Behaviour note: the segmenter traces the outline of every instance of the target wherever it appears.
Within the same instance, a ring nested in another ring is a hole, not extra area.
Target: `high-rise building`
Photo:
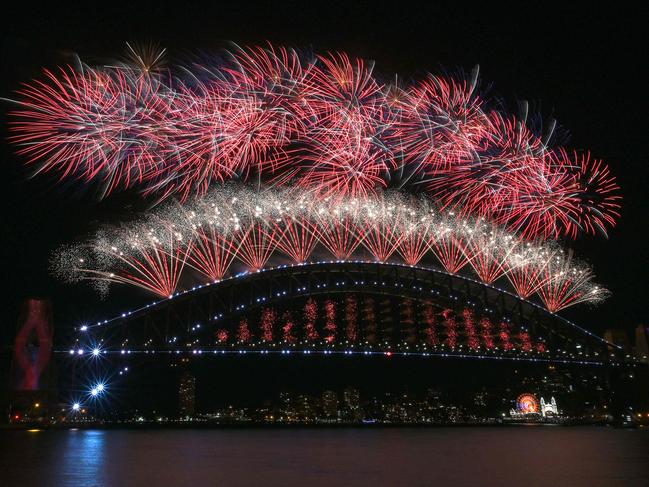
[[[297,415],[301,421],[309,422],[315,420],[316,416],[315,412],[317,405],[315,399],[305,394],[301,394],[296,397],[295,403]]]
[[[426,392],[426,401],[430,404],[435,406],[439,406],[441,403],[441,396],[442,396],[441,392],[437,389],[432,388],[428,388]]]
[[[297,419],[296,404],[294,396],[289,392],[281,392],[279,396],[280,401],[279,408],[279,414],[283,422],[284,421],[296,421]]]
[[[321,398],[323,415],[326,419],[330,420],[334,420],[338,418],[338,398],[337,394],[333,391],[324,391],[322,394],[322,400]]]
[[[608,342],[621,347],[628,350],[629,348],[629,340],[626,331],[619,329],[607,329],[604,334],[603,338]]]
[[[635,353],[637,358],[642,361],[647,362],[649,361],[649,326],[641,324],[636,327],[635,332]]]
[[[365,419],[372,421],[381,421],[385,419],[384,403],[377,398],[378,397],[373,397],[368,403],[365,412]]]
[[[343,395],[344,403],[347,408],[351,409],[355,409],[360,407],[360,394],[358,390],[352,387],[349,387],[344,390]]]
[[[363,411],[360,406],[360,394],[357,388],[349,387],[343,391],[344,411],[346,419],[357,422],[363,420]]]
[[[188,371],[186,371],[181,375],[179,389],[179,412],[182,417],[193,416],[195,412],[195,408],[196,378]]]

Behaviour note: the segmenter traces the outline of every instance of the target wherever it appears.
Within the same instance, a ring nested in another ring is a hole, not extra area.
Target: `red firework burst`
[[[619,190],[607,167],[599,161],[552,148],[516,118],[491,108],[477,92],[477,72],[472,78],[429,76],[409,87],[384,86],[373,77],[373,64],[341,54],[307,57],[291,49],[270,46],[237,49],[214,64],[191,64],[178,76],[153,68],[138,55],[133,65],[45,71],[44,81],[34,81],[19,91],[19,109],[12,111],[11,141],[19,146],[18,150],[37,171],[56,173],[61,179],[78,178],[85,182],[101,182],[106,194],[122,188],[137,188],[161,198],[176,196],[183,200],[206,191],[213,184],[236,178],[305,187],[321,198],[334,199],[372,195],[391,185],[426,187],[439,202],[463,215],[482,216],[531,238],[575,237],[579,233],[605,233],[614,225],[619,215]],[[401,254],[410,262],[416,262],[421,248],[418,241],[406,241]]]
[[[406,95],[397,104],[400,114],[392,136],[403,155],[405,162],[419,166],[427,173],[435,174],[440,170],[448,169],[457,164],[474,160],[477,152],[483,148],[491,127],[489,119],[482,110],[484,102],[475,92],[475,82],[450,78],[446,79],[430,75],[427,78],[416,83],[406,91]]]

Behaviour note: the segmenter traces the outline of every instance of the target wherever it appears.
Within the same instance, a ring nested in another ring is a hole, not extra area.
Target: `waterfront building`
[[[322,402],[322,410],[324,418],[328,420],[334,420],[338,419],[338,398],[337,394],[333,391],[329,391],[322,392],[321,404]]]
[[[551,396],[551,401],[548,403],[546,403],[544,398],[542,397],[540,401],[540,409],[542,417],[553,416],[557,416],[559,413],[556,402],[555,398]]]

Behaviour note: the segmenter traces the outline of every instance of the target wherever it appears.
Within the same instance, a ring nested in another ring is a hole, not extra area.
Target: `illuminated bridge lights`
[[[577,334],[581,332],[603,346],[607,345],[604,340],[570,322],[548,312],[534,303],[519,298],[507,292],[471,279],[460,277],[443,272],[420,267],[406,266],[395,264],[384,264],[363,261],[354,263],[348,262],[337,262],[317,264],[305,264],[301,266],[284,266],[266,269],[254,274],[246,274],[245,278],[226,278],[216,285],[209,284],[196,291],[183,294],[182,300],[174,300],[175,314],[182,313],[188,303],[193,303],[193,309],[198,310],[206,304],[207,296],[219,297],[231,293],[233,297],[250,295],[249,291],[239,288],[244,285],[257,290],[268,286],[268,294],[252,294],[249,303],[239,303],[232,305],[230,313],[225,310],[210,311],[206,309],[207,314],[204,319],[205,330],[196,323],[185,329],[197,334],[193,345],[214,354],[212,349],[215,344],[215,336],[219,335],[217,346],[220,353],[240,353],[237,348],[248,346],[252,351],[257,347],[272,347],[273,353],[279,348],[288,348],[297,352],[306,347],[317,353],[332,350],[336,353],[344,353],[349,349],[350,353],[364,353],[361,343],[367,343],[360,335],[357,342],[344,342],[347,316],[345,314],[344,301],[336,298],[336,325],[334,333],[336,343],[329,343],[324,340],[329,331],[321,327],[325,325],[325,321],[319,321],[317,327],[318,332],[321,336],[315,340],[306,338],[301,339],[288,336],[282,337],[282,328],[283,310],[307,299],[310,292],[316,291],[324,296],[331,295],[349,296],[359,292],[364,295],[386,289],[397,289],[400,296],[413,296],[419,304],[414,308],[420,310],[427,298],[434,303],[439,299],[449,299],[454,303],[467,302],[467,308],[477,313],[473,332],[464,328],[463,320],[459,319],[457,323],[458,342],[454,345],[447,342],[447,329],[443,327],[444,320],[441,316],[436,325],[439,342],[436,346],[432,341],[429,345],[417,344],[404,345],[402,341],[393,342],[389,340],[387,345],[382,344],[381,347],[394,346],[396,353],[431,353],[437,355],[447,350],[443,355],[459,355],[486,356],[502,358],[533,359],[556,359],[577,360],[583,357],[587,362],[591,357],[596,359],[601,356],[597,348],[590,345],[584,348],[583,338],[571,338],[575,344],[579,344],[582,348],[575,347],[576,354],[563,351],[552,352],[558,348],[552,342],[553,327],[564,328],[563,334],[570,329]],[[265,341],[237,341],[237,316],[248,316],[251,334],[256,334],[259,324],[255,318],[264,308],[281,306],[273,313],[275,321],[271,324],[273,336],[272,343]],[[95,331],[91,334],[99,337],[113,325],[123,326],[121,321],[125,320],[132,333],[139,329],[137,324],[150,315],[154,324],[165,315],[154,315],[165,308],[170,301],[159,301],[157,305],[150,304],[137,310],[127,313],[127,318],[119,317],[102,321],[103,325],[88,329]],[[398,276],[402,279],[406,278],[405,270],[418,273],[415,278],[420,279],[418,283],[396,282],[400,285],[395,288],[395,282],[373,278],[340,279],[339,276],[347,272],[377,272],[382,269],[392,278]],[[492,339],[499,341],[498,321],[508,323],[515,328],[508,331],[512,340],[518,340],[518,333],[532,335],[533,342],[529,351],[523,345],[491,343]],[[511,301],[506,301],[506,307],[518,313],[517,303],[527,307],[526,313],[533,313],[518,316],[513,322],[510,316],[502,316],[502,304],[500,300],[497,308],[490,304],[485,306],[481,289],[493,292],[494,299],[501,296]],[[149,337],[143,342],[150,353],[163,353],[177,343],[184,340],[176,329],[171,337],[162,339]],[[467,294],[446,291],[442,292],[444,285],[435,289],[435,279],[451,278],[452,288],[462,292],[470,288],[466,285],[476,283],[475,292],[479,299]],[[429,339],[420,334],[426,331],[426,318],[418,314],[417,325],[410,332],[406,327],[402,333],[415,333],[418,341]],[[293,328],[292,332],[305,333],[302,311],[294,311],[294,319],[298,319],[299,328]],[[143,353],[133,342],[127,351],[118,349],[117,353]],[[481,315],[491,317],[491,331],[487,328]],[[324,279],[328,272],[333,272],[327,282],[317,282],[317,279]],[[471,344],[465,342],[467,336],[473,336],[472,332],[476,336]],[[319,313],[324,313],[324,300],[318,305]],[[536,320],[543,319],[547,322],[539,329]],[[382,353],[386,350],[373,349],[366,352],[370,353]],[[293,275],[291,269],[299,269],[302,274]],[[172,353],[184,353],[184,350],[175,348]],[[281,285],[277,279],[287,279],[286,284]],[[318,320],[324,320],[325,314],[318,314]],[[256,279],[261,273],[265,276],[263,280]],[[112,355],[113,351],[102,350],[102,354],[108,353]],[[115,350],[114,346],[106,345],[106,349]],[[300,283],[303,278],[310,283]],[[294,301],[299,295],[302,301]],[[437,340],[433,334],[429,340]],[[221,324],[217,326],[216,316]],[[428,298],[424,296],[435,296],[435,298]],[[543,337],[538,331],[544,331]],[[538,343],[538,351],[534,343]],[[352,291],[358,288],[362,291]],[[248,281],[254,277],[255,281]],[[482,343],[475,343],[477,339]],[[219,306],[218,301],[213,302]]]
[[[506,290],[496,287],[491,284],[486,284],[466,276],[462,276],[433,268],[408,265],[397,263],[383,263],[372,261],[355,260],[353,261],[320,261],[312,263],[304,263],[303,266],[316,266],[328,264],[347,264],[351,263],[358,264],[384,265],[392,267],[407,267],[416,270],[422,270],[459,279],[468,282],[475,283],[508,296],[513,297],[522,302],[554,317],[609,346],[620,349],[620,347],[609,343],[591,332],[586,330],[533,302],[520,297]],[[206,287],[212,286],[216,284],[226,283],[235,279],[239,279],[251,275],[245,272],[237,275],[220,280],[218,283],[206,283]],[[129,316],[142,312],[161,303],[160,301],[155,301],[140,308],[126,313]],[[292,265],[282,265],[261,270],[258,272],[271,272],[277,269],[282,269],[295,267]],[[122,318],[122,315],[114,318],[101,321],[93,326],[102,326],[118,320]],[[304,286],[297,288],[296,292],[307,292],[308,288]],[[441,292],[435,289],[431,289],[430,293],[441,297]],[[235,310],[243,310],[247,305],[241,304]],[[457,296],[451,296],[456,301],[458,300]],[[380,285],[384,286],[387,284],[383,281]],[[345,281],[341,281],[342,286]]]
[[[253,348],[239,349],[234,345],[228,348],[219,347],[215,349],[203,347],[199,349],[186,350],[182,349],[149,349],[117,350],[107,350],[103,352],[109,355],[140,354],[184,354],[201,355],[205,353],[218,354],[235,353],[239,354],[252,353],[267,354],[271,353],[290,354],[294,352],[329,354],[343,354],[347,355],[358,354],[370,355],[391,353],[396,355],[445,356],[470,356],[487,358],[487,357],[503,359],[529,360],[534,361],[541,360],[552,361],[557,360],[562,361],[566,360],[579,362],[578,357],[584,357],[590,358],[592,354],[569,354],[564,350],[558,351],[559,355],[552,354],[548,351],[539,353],[535,351],[529,352],[514,350],[487,349],[480,347],[474,349],[460,345],[456,347],[447,347],[443,345],[439,347],[418,347],[390,346],[389,351],[382,348],[368,348],[364,345],[358,349],[352,345],[346,348],[338,347],[324,348],[315,344],[288,345],[293,349],[286,349],[287,344],[256,343],[247,345]],[[592,357],[597,360],[598,354],[593,353]],[[311,348],[300,350],[302,346]],[[273,348],[260,348],[268,345]]]
[[[304,347],[308,347],[323,352],[357,351],[359,349],[371,352],[379,352],[389,350],[394,350],[404,353],[412,351],[418,352],[447,350],[452,353],[464,350],[468,353],[498,355],[505,357],[514,354],[525,356],[535,356],[552,357],[551,351],[545,347],[526,350],[519,347],[506,347],[501,349],[499,346],[485,347],[481,345],[473,346],[460,343],[455,346],[450,346],[445,343],[430,345],[423,343],[410,344],[405,342],[393,343],[386,341],[373,345],[366,341],[355,343],[344,342],[332,343],[325,341],[312,342],[306,339],[291,343],[284,341],[271,343],[266,341],[221,343],[216,346],[203,345],[199,348],[194,348],[198,343],[188,345],[190,350],[166,347],[162,348],[148,348],[152,344],[149,340],[143,345],[147,348],[123,349],[106,349],[102,351],[102,355],[127,355],[133,353],[161,353],[168,351],[175,353],[187,353],[200,354],[204,351],[227,351],[236,350],[242,347],[248,347],[252,350],[258,347],[263,350],[273,349],[298,350]],[[555,352],[564,356],[569,352],[559,349]],[[590,357],[591,353],[585,353],[580,350],[577,354]],[[575,354],[568,354],[574,358]],[[597,356],[596,352],[591,355]]]
[[[212,350],[203,349],[191,351],[190,356],[217,355],[233,354],[238,355],[254,354],[263,356],[270,355],[290,355],[294,353],[300,353],[306,355],[338,356],[343,355],[351,356],[416,357],[433,357],[487,360],[552,363],[605,366],[603,365],[620,365],[620,362],[606,362],[598,360],[588,360],[570,357],[540,357],[501,355],[474,354],[451,351],[428,351],[370,350],[328,350],[310,349],[292,351],[288,350],[249,349],[241,350]],[[162,355],[180,355],[187,354],[187,350],[135,350],[135,354],[145,354],[156,353]],[[90,392],[95,391],[95,396],[102,392],[94,388]],[[124,367],[123,372],[128,371],[128,367]],[[118,375],[123,375],[121,370]]]

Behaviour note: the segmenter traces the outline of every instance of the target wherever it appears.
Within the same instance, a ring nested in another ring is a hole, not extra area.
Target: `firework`
[[[570,252],[567,256],[555,255],[543,269],[544,275],[543,284],[539,285],[538,293],[546,307],[551,311],[556,311],[581,302],[589,302],[594,303],[604,300],[608,295],[608,291],[591,282],[592,271],[575,263]]]
[[[21,88],[11,124],[11,140],[36,173],[53,173],[61,179],[100,184],[103,195],[132,187],[167,202],[134,223],[105,228],[83,243],[63,249],[53,260],[57,272],[72,280],[91,280],[105,292],[109,283],[129,284],[163,296],[172,296],[180,286],[198,279],[217,282],[239,271],[259,271],[276,263],[306,264],[323,256],[341,261],[355,259],[439,267],[451,274],[463,273],[486,284],[509,283],[519,297],[539,300],[552,313],[578,303],[598,303],[608,292],[594,283],[591,269],[548,240],[577,237],[580,233],[606,234],[619,217],[620,192],[607,166],[593,157],[550,145],[551,132],[543,138],[527,121],[497,108],[480,90],[477,69],[469,76],[427,76],[408,85],[382,82],[374,73],[374,64],[339,53],[316,55],[271,46],[238,48],[212,62],[163,67],[163,51],[130,49],[128,61],[98,68],[83,64],[45,72],[43,78]],[[497,337],[506,349],[516,339],[527,350],[533,346],[523,334],[513,338],[504,322],[497,332],[468,313],[460,323],[444,316],[444,337],[431,330],[427,340],[456,346],[459,326],[470,336],[470,347],[495,347]],[[322,337],[336,337],[335,307],[306,302],[306,338],[316,339],[315,319],[322,311],[328,324]],[[294,340],[292,316],[265,316],[264,340],[281,330],[286,341]],[[342,312],[352,324],[344,333],[354,342],[357,304],[350,301]],[[238,339],[250,339],[247,324],[242,322]],[[424,321],[431,326],[438,319],[425,311]],[[403,320],[414,323],[414,309]],[[374,313],[368,304],[362,314]]]
[[[294,333],[296,327],[296,323],[294,322],[290,311],[286,311],[283,315],[284,326],[282,326],[283,336],[283,341],[290,344],[294,343],[296,340]]]
[[[322,202],[374,197],[389,187],[407,189],[432,196],[442,207],[464,217],[485,218],[528,239],[570,237],[583,233],[604,233],[616,224],[621,200],[614,179],[602,161],[547,144],[551,137],[542,138],[521,119],[504,112],[480,93],[477,71],[470,76],[428,76],[407,86],[379,82],[370,63],[339,53],[317,56],[271,46],[237,49],[213,62],[160,69],[160,54],[139,55],[131,48],[131,61],[102,67],[84,65],[45,72],[42,80],[31,81],[19,91],[11,125],[11,140],[34,171],[101,184],[104,194],[132,187],[162,199],[174,196],[184,201],[209,192],[214,185],[233,180],[302,188]],[[381,259],[396,251],[411,263],[419,262],[425,239],[409,234],[385,248],[377,248],[371,227],[362,242],[348,241],[348,225],[357,225],[342,218],[320,234],[339,258],[346,256],[361,242]],[[440,239],[434,244],[449,270],[456,271],[468,263],[479,266],[488,281],[501,274],[497,266],[462,258],[468,242]],[[313,230],[297,221],[294,229],[286,231],[280,248],[286,249],[300,238],[299,259],[308,258]],[[262,245],[263,252],[246,257],[256,266],[263,265],[274,228],[244,229],[251,242],[243,247]]]
[[[348,343],[353,343],[357,340],[359,331],[358,327],[357,316],[357,300],[355,296],[351,295],[346,297],[345,311],[346,329],[346,337]]]
[[[465,309],[462,313],[467,340],[469,348],[474,349],[478,349],[480,346],[478,337],[476,331],[475,324],[475,320],[474,313],[469,309]]]
[[[490,129],[490,122],[483,109],[484,103],[476,92],[476,77],[471,82],[451,78],[446,79],[430,75],[425,79],[418,82],[405,91],[403,98],[396,104],[400,115],[395,125],[395,130],[392,136],[396,141],[406,163],[415,165],[427,174],[432,174],[472,160],[484,144]]]
[[[439,341],[438,334],[436,328],[437,320],[432,305],[429,303],[425,303],[423,313],[423,320],[425,325],[424,332],[425,341],[428,345],[435,346],[435,347],[439,345]]]
[[[54,265],[57,272],[64,275],[70,280],[89,280],[99,284],[99,289],[106,291],[105,283],[112,282],[126,284],[145,289],[163,297],[171,296],[176,288],[193,244],[185,238],[170,221],[154,219],[146,224],[138,224],[130,228],[119,227],[107,234],[101,232],[90,242],[74,247],[66,247],[55,258]]]
[[[183,273],[185,283],[196,277],[195,271],[215,282],[232,273],[232,269],[258,271],[268,266],[269,262],[303,264],[316,254],[342,260],[358,258],[380,262],[398,262],[398,253],[405,264],[441,266],[449,273],[457,274],[471,268],[478,279],[487,284],[509,281],[518,295],[526,299],[536,293],[549,310],[556,311],[580,302],[596,302],[605,297],[606,291],[594,285],[591,270],[554,245],[539,243],[532,244],[482,219],[473,220],[453,214],[434,210],[425,199],[414,199],[398,193],[387,193],[379,196],[330,200],[326,204],[319,200],[309,199],[310,192],[300,189],[278,189],[259,192],[243,187],[229,187],[211,191],[207,196],[182,204],[173,204],[155,209],[141,221],[103,229],[86,242],[61,252],[56,260],[57,271],[68,278],[131,284],[164,296],[173,295]]]

